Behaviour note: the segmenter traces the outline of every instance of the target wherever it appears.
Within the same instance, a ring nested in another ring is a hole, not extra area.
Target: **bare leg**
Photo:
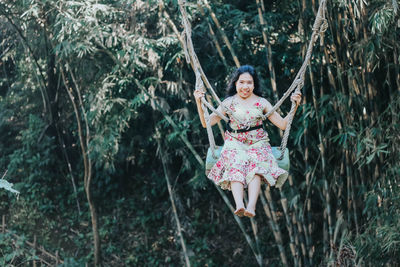
[[[244,208],[243,197],[243,193],[244,187],[242,183],[240,182],[235,181],[231,182],[231,189],[234,199],[236,206],[236,210],[238,210],[242,208]]]
[[[261,183],[261,178],[259,175],[255,175],[255,176],[248,186],[248,193],[249,201],[247,207],[247,211],[253,214],[255,214],[256,205],[260,191]]]

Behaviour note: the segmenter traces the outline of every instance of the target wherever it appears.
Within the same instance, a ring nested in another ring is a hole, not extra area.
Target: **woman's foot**
[[[234,214],[240,217],[244,217],[243,216],[245,212],[245,208],[243,207],[241,208],[239,208],[235,210]]]
[[[246,209],[244,212],[244,216],[251,218],[252,218],[256,215],[254,210]]]

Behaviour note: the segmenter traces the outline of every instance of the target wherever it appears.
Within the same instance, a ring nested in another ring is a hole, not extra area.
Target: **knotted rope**
[[[310,61],[314,44],[318,37],[318,35],[322,35],[326,30],[328,26],[325,16],[326,4],[326,0],[321,0],[316,17],[313,25],[311,38],[309,43],[304,61],[293,82],[289,88],[278,102],[265,114],[253,120],[243,121],[235,117],[231,110],[222,103],[209,82],[201,67],[194,49],[191,37],[191,27],[189,22],[184,4],[186,0],[178,0],[178,2],[182,16],[182,23],[184,27],[184,31],[182,34],[182,38],[184,41],[184,46],[183,48],[187,62],[192,64],[192,67],[196,75],[196,89],[201,89],[203,92],[205,88],[204,83],[210,89],[211,93],[218,103],[228,115],[239,123],[248,127],[257,120],[261,119],[265,120],[275,112],[292,92],[299,93],[304,85],[305,75],[306,69]],[[221,113],[212,107],[212,105],[202,96],[201,101],[205,119],[210,146],[214,157],[215,142],[210,123],[210,119],[207,107],[228,123],[229,119]],[[280,148],[281,152],[280,160],[283,158],[294,115],[296,105],[293,100],[288,116],[288,120]]]
[[[205,88],[203,80],[204,80],[211,92],[214,97],[220,105],[224,106],[220,100],[209,82],[202,69],[194,49],[193,43],[191,37],[191,28],[184,5],[185,0],[178,0],[179,5],[182,16],[182,21],[184,28],[182,35],[182,39],[184,40],[183,47],[184,52],[187,63],[191,64],[196,76],[196,88],[204,92],[204,88]],[[217,114],[220,117],[227,122],[230,120],[220,112],[213,107],[203,96],[201,99],[201,103],[206,123],[207,132],[211,150],[214,158],[216,158],[215,151],[215,141],[212,130],[210,122],[210,117],[208,112],[207,107]],[[229,113],[233,116],[230,111],[225,111],[228,115]],[[239,118],[234,118],[237,120]]]
[[[182,39],[184,40],[183,44],[183,48],[185,55],[186,60],[188,64],[191,64],[194,71],[196,75],[196,83],[200,83],[199,88],[202,88],[202,91],[204,91],[204,83],[211,92],[211,93],[218,103],[228,115],[232,117],[240,123],[246,124],[246,123],[233,115],[230,109],[225,106],[221,101],[215,92],[215,91],[209,82],[200,64],[196,52],[195,54],[193,43],[191,37],[191,28],[184,5],[186,2],[186,0],[178,0],[178,2],[182,16],[182,22],[184,29],[182,35]],[[202,97],[202,103],[203,103],[212,110],[215,112],[217,111],[213,108],[210,108],[212,105],[208,103],[206,99]],[[219,111],[217,114],[228,123],[229,119],[221,113]],[[198,75],[200,75],[201,79],[198,79]]]
[[[313,25],[313,30],[304,61],[292,84],[281,99],[275,105],[272,110],[266,113],[263,117],[263,119],[267,118],[277,109],[293,90],[295,90],[294,94],[295,93],[299,93],[304,85],[305,75],[306,69],[309,64],[311,58],[313,47],[319,35],[321,35],[325,32],[328,27],[327,21],[325,17],[326,4],[326,0],[321,0],[314,24]],[[281,144],[280,148],[281,152],[279,159],[282,159],[287,145],[287,142],[295,112],[296,105],[293,100],[290,111],[287,124]]]
[[[209,141],[211,150],[212,151],[212,155],[214,158],[218,158],[217,157],[215,154],[215,147],[216,149],[215,141],[212,129],[211,127],[210,118],[206,103],[208,104],[208,102],[206,102],[203,96],[202,99],[201,105],[203,110],[205,122],[206,122],[206,127]],[[196,90],[199,90],[204,91],[204,84],[201,79],[200,73],[198,72],[196,72]]]

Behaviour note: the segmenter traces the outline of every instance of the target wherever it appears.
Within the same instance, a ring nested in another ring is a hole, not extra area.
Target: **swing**
[[[272,149],[272,153],[276,160],[280,168],[285,170],[288,171],[290,167],[289,152],[288,148],[285,149],[283,158],[280,158],[281,154],[281,152],[278,147],[271,147]],[[214,151],[215,155],[215,158],[210,147],[209,149],[208,149],[206,158],[205,169],[206,175],[207,175],[218,160],[221,154],[223,146],[216,146]]]
[[[196,88],[204,91],[205,85],[210,90],[212,95],[228,116],[228,117],[218,111],[203,97],[201,99],[202,109],[203,109],[207,132],[210,145],[207,153],[206,164],[206,175],[217,161],[222,151],[222,146],[216,146],[213,134],[211,127],[208,109],[214,112],[227,123],[232,119],[239,123],[249,126],[255,121],[259,119],[265,120],[277,110],[293,90],[296,94],[304,87],[305,73],[306,69],[310,61],[313,47],[318,35],[322,35],[326,30],[328,26],[325,18],[326,0],[321,0],[317,14],[313,25],[311,39],[308,45],[306,55],[303,63],[294,80],[291,85],[278,102],[265,114],[258,118],[244,122],[234,116],[229,108],[225,107],[216,94],[203,71],[195,52],[191,38],[191,28],[187,16],[186,10],[182,0],[178,0],[178,2],[182,16],[182,23],[184,27],[183,38],[183,49],[185,53],[186,61],[191,64],[196,76]],[[272,147],[272,152],[277,161],[279,167],[288,171],[290,166],[289,156],[289,152],[286,147],[289,134],[294,115],[295,108],[296,104],[292,101],[289,117],[282,141],[280,147]]]

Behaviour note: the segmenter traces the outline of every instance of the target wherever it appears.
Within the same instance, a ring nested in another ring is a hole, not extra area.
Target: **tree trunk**
[[[101,266],[101,255],[100,238],[98,228],[98,221],[96,209],[95,204],[92,199],[90,188],[91,181],[92,175],[92,164],[88,154],[87,148],[88,146],[90,136],[89,135],[89,127],[87,119],[84,120],[86,128],[86,132],[84,134],[82,127],[78,105],[84,114],[84,106],[78,93],[78,96],[79,102],[77,102],[70,87],[62,66],[59,66],[66,90],[73,106],[74,111],[78,128],[79,139],[84,166],[84,183],[85,191],[89,206],[91,216],[93,237],[94,247],[94,266]],[[73,79],[76,90],[79,94],[79,90],[75,79]],[[69,66],[68,65],[68,69],[71,70]],[[82,116],[86,118],[86,115]]]

